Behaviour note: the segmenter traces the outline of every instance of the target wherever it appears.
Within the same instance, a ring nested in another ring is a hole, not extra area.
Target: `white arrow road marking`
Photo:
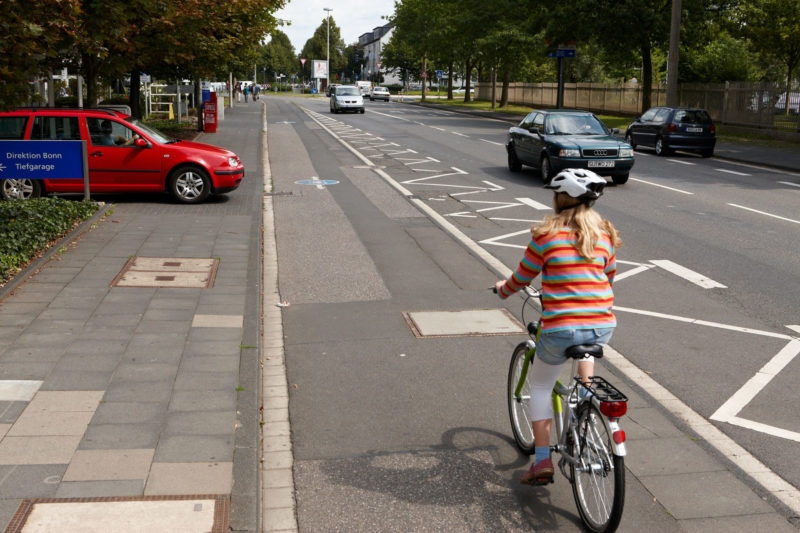
[[[709,289],[712,288],[727,288],[727,287],[709,278],[673,262],[668,260],[651,260],[650,262],[656,265],[703,288]]]
[[[632,269],[616,275],[614,279],[614,283],[615,283],[621,280],[635,275],[648,270],[655,267],[653,265],[640,265]]]
[[[769,213],[757,210],[736,204],[728,203],[728,205],[749,211],[767,216],[786,221],[795,223],[800,224],[800,221],[783,217]]]

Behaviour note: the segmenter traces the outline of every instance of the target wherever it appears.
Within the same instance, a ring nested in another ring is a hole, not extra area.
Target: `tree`
[[[326,16],[320,25],[315,31],[312,37],[306,41],[301,53],[301,57],[307,58],[307,65],[313,60],[325,60],[330,53],[329,63],[329,72],[333,77],[333,73],[342,70],[346,64],[346,60],[344,56],[345,45],[340,36],[340,30],[331,16],[330,21],[330,34],[328,34],[328,19]]]
[[[263,66],[268,73],[283,73],[288,75],[297,71],[300,65],[295,55],[294,49],[287,35],[279,30],[272,30],[274,31],[270,35],[270,42],[261,49],[261,58],[259,62],[259,66]]]

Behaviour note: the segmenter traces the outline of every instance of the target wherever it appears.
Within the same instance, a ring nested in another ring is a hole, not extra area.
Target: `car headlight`
[[[619,153],[620,157],[625,158],[630,157],[634,157],[634,150],[631,148],[621,148]]]
[[[561,149],[559,152],[559,156],[562,157],[580,157],[580,151],[577,149]]]
[[[229,166],[234,167],[235,167],[239,166],[239,161],[237,157],[233,156],[234,157],[228,157],[228,162]]]

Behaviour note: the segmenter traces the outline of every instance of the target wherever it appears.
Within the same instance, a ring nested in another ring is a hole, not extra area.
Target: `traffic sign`
[[[443,75],[443,70],[436,70],[436,76],[438,79],[442,79]]]
[[[576,54],[576,50],[573,48],[560,48],[555,51],[547,53],[547,57],[566,58],[574,58]]]
[[[0,179],[84,179],[83,141],[69,141],[65,140],[45,141],[27,140],[23,141],[13,140],[0,141]]]

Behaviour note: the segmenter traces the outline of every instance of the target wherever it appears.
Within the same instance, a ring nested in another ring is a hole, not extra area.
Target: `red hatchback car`
[[[205,144],[174,139],[121,112],[104,109],[29,108],[0,113],[0,140],[87,140],[90,192],[167,192],[179,202],[189,204],[203,202],[210,194],[223,194],[238,188],[244,176],[244,166],[233,151]],[[27,179],[0,180],[0,199],[37,197],[49,193],[83,192],[83,181],[76,179],[33,180]]]

